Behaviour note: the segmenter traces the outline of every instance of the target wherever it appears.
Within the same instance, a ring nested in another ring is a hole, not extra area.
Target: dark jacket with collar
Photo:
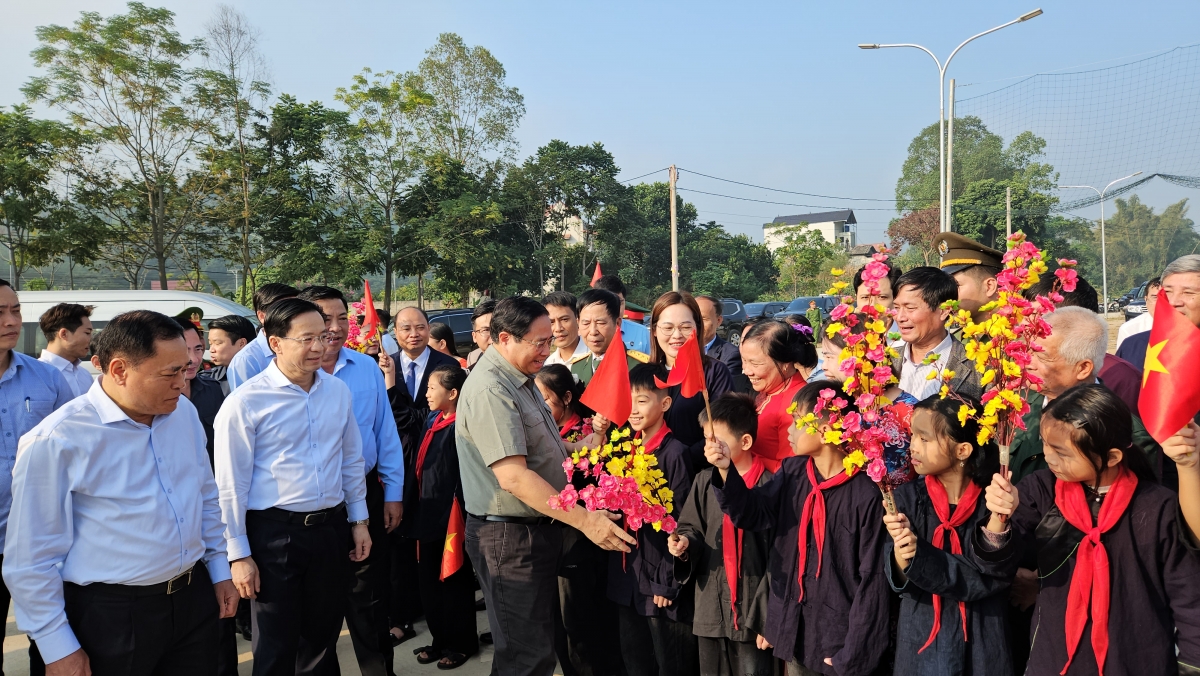
[[[965,348],[961,341],[957,337],[952,337],[950,354],[947,359],[945,368],[956,373],[949,383],[950,390],[977,399],[982,396],[982,387],[980,383],[981,374],[976,370],[974,361],[967,358]],[[898,356],[893,365],[897,373],[900,373],[903,366],[905,348],[900,348]]]
[[[739,348],[723,339],[719,335],[714,337],[712,345],[708,349],[706,353],[709,357],[716,359],[724,363],[728,367],[731,374],[735,378],[742,374],[742,362]]]
[[[429,347],[429,357],[421,379],[418,385],[415,399],[409,395],[401,370],[401,352],[391,355],[397,369],[397,384],[387,390],[390,405],[394,416],[404,452],[405,470],[405,483],[404,494],[406,501],[415,491],[415,462],[422,436],[430,414],[426,395],[430,374],[438,365],[449,364],[460,367],[457,360]]]
[[[711,475],[717,502],[737,527],[747,530],[774,529],[768,564],[770,587],[767,622],[763,635],[774,647],[774,656],[786,660],[796,660],[817,673],[841,676],[865,676],[875,673],[887,648],[889,625],[889,584],[880,566],[885,536],[881,493],[864,471],[838,487],[823,491],[826,504],[826,532],[819,578],[817,574],[816,537],[808,537],[808,564],[804,573],[804,601],[799,601],[798,564],[798,536],[803,504],[812,489],[806,472],[807,456],[787,457],[769,482],[750,491],[734,468],[723,483],[719,474]],[[824,658],[832,658],[833,666],[825,664]]]
[[[724,559],[723,538],[724,517],[712,486],[712,475],[719,471],[711,466],[697,475],[679,519],[677,533],[688,540],[687,560],[675,559],[675,578],[682,584],[695,583],[695,612],[692,631],[698,636],[729,639],[745,643],[753,643],[758,635],[765,632],[769,591],[767,567],[772,535],[771,530],[742,531],[742,546],[738,587],[738,628],[734,630],[730,594]],[[770,471],[763,471],[756,486],[765,485],[773,475]]]
[[[447,531],[453,499],[458,498],[460,507],[464,504],[455,436],[455,423],[434,433],[424,459],[419,492],[415,478],[411,483],[411,492],[405,494],[405,512],[401,527],[401,535],[423,541],[434,541],[444,543]],[[425,432],[407,454],[413,455],[415,464]],[[434,418],[431,414],[429,421],[431,426]]]
[[[628,555],[618,551],[609,553],[607,596],[613,602],[630,608],[643,617],[661,617],[690,624],[693,616],[693,600],[692,587],[678,582],[674,575],[674,558],[670,555],[667,545],[668,533],[656,530],[648,523],[634,533],[638,543]],[[668,432],[655,452],[658,464],[673,494],[674,513],[678,514],[692,484],[693,477],[686,456],[686,447]],[[673,601],[670,606],[659,608],[653,603],[653,596],[661,596]]]
[[[951,554],[948,536],[942,549],[935,548],[930,540],[940,524],[923,478],[898,487],[894,493],[898,512],[907,516],[917,539],[917,552],[901,581],[893,560],[894,542],[890,537],[885,539],[883,569],[893,590],[901,595],[901,605],[897,629],[894,673],[951,676],[959,674],[1010,676],[1013,670],[1008,640],[1006,616],[1011,578],[994,576],[980,571],[967,551],[974,532],[987,523],[990,513],[981,492],[972,516],[957,529],[964,555]],[[942,597],[940,630],[933,643],[921,653],[933,626],[933,594]],[[958,601],[966,602],[967,638],[965,642]]]
[[[1032,393],[1028,400],[1030,411],[1024,416],[1025,430],[1018,430],[1010,447],[1010,463],[1011,479],[1014,484],[1038,470],[1046,468],[1040,431],[1040,422],[1046,399],[1041,393]],[[1148,433],[1139,417],[1132,413],[1133,441],[1134,447],[1145,454],[1150,466],[1161,481],[1163,474],[1163,456],[1161,447]],[[1168,469],[1173,470],[1173,462]]]

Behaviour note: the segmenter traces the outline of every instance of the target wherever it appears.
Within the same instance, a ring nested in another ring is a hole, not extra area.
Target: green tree
[[[191,193],[181,198],[180,173],[193,156],[197,144],[207,132],[208,122],[190,91],[192,74],[185,64],[203,46],[199,40],[184,41],[174,29],[173,13],[136,2],[129,2],[128,13],[104,17],[94,12],[84,12],[72,28],[54,25],[40,27],[35,31],[40,44],[33,52],[34,63],[45,70],[45,74],[31,79],[22,89],[28,99],[62,111],[80,129],[94,134],[104,145],[90,166],[78,167],[74,170],[97,187],[119,185],[121,190],[137,189],[146,208],[135,211],[141,219],[140,227],[124,231],[140,240],[129,245],[151,251],[160,280],[165,289],[167,261],[174,255],[178,239],[206,191]]]
[[[980,180],[991,179],[998,181],[1012,180],[1032,191],[1046,191],[1057,181],[1052,166],[1038,162],[1044,152],[1045,141],[1030,132],[1024,132],[1013,139],[1007,148],[1000,136],[989,131],[977,116],[955,118],[952,169],[954,195],[964,194],[969,186]],[[939,168],[940,148],[936,122],[922,130],[910,143],[907,157],[896,185],[897,210],[903,212],[938,205],[940,192]],[[951,202],[957,200],[952,194]]]
[[[833,245],[827,241],[819,231],[809,229],[806,222],[780,229],[784,237],[785,244],[775,251],[776,261],[780,271],[779,282],[782,289],[789,292],[792,297],[803,295],[816,295],[826,290],[821,281],[826,263],[838,253]]]
[[[772,291],[775,287],[778,271],[771,253],[765,245],[755,244],[746,235],[731,235],[715,221],[699,225],[693,238],[680,252],[681,266],[681,286],[697,293],[706,293],[721,297],[730,297],[750,302]]]
[[[1012,232],[1022,231],[1035,243],[1041,243],[1045,237],[1045,226],[1049,211],[1058,199],[1046,193],[1033,191],[1015,179],[1000,181],[992,179],[982,179],[971,184],[954,202],[954,231],[989,247],[1004,250],[1007,230],[1006,217],[1006,189],[1011,188],[1012,198]]]
[[[1048,252],[1048,256],[1057,259],[1065,258],[1078,261],[1077,271],[1080,276],[1088,280],[1100,280],[1101,276],[1099,236],[1094,223],[1084,218],[1056,215],[1047,219],[1043,239],[1035,243]]]
[[[60,122],[34,119],[28,106],[16,105],[8,113],[0,109],[0,224],[3,228],[3,244],[7,248],[13,286],[19,290],[24,271],[31,266],[45,265],[57,255],[55,243],[57,233],[70,225],[75,215],[56,190],[55,181],[60,175],[65,155],[83,142],[81,136]]]
[[[937,265],[937,252],[935,241],[940,231],[940,210],[936,205],[923,209],[911,211],[900,218],[894,219],[888,225],[887,232],[892,250],[901,251],[906,245],[913,253],[914,258],[919,257],[923,266]]]
[[[339,128],[334,160],[341,182],[345,185],[352,204],[349,213],[353,215],[378,253],[377,269],[381,269],[385,277],[384,306],[390,306],[393,276],[403,250],[401,244],[412,239],[412,233],[406,232],[407,226],[399,217],[398,204],[409,183],[418,173],[423,151],[418,138],[416,122],[433,99],[419,88],[418,78],[411,74],[398,74],[391,71],[376,74],[365,68],[361,74],[355,75],[349,88],[338,88],[334,97],[348,109],[349,124]],[[400,272],[412,273],[420,271],[400,265]]]
[[[219,245],[210,252],[240,266],[242,270],[240,296],[249,297],[253,292],[253,268],[261,261],[262,243],[257,215],[270,207],[267,193],[253,191],[252,182],[261,171],[263,152],[253,125],[265,118],[264,108],[270,95],[269,71],[259,49],[260,34],[239,11],[221,4],[206,27],[205,66],[197,71],[196,85],[197,97],[212,121],[210,142],[201,154],[206,170],[213,176],[210,199],[205,200],[205,224],[222,223],[229,236],[219,238]],[[183,249],[185,258],[197,250],[196,241],[190,241]]]
[[[1123,291],[1146,280],[1160,275],[1167,264],[1179,256],[1200,252],[1200,237],[1195,228],[1195,223],[1187,216],[1188,208],[1186,199],[1170,205],[1157,215],[1151,207],[1141,202],[1137,195],[1132,195],[1127,199],[1115,199],[1116,213],[1107,219],[1105,230],[1110,294],[1115,290]],[[1089,279],[1099,289],[1099,276]],[[1094,232],[1098,233],[1098,226],[1094,226]]]
[[[501,159],[513,159],[517,146],[515,132],[525,111],[523,97],[516,87],[507,87],[505,67],[483,46],[467,47],[460,36],[453,33],[442,33],[418,66],[416,87],[433,96],[433,106],[421,108],[423,142],[430,150],[462,163],[470,171],[482,171],[489,162],[489,157],[497,156]]]
[[[671,288],[670,209],[670,187],[664,182],[636,184],[632,189],[632,197],[628,205],[598,220],[596,230],[596,253],[606,272],[617,274],[630,289],[633,302],[648,306],[660,295]],[[692,240],[697,228],[698,213],[695,207],[676,195],[678,245],[681,253]],[[580,281],[586,286],[586,279]]]

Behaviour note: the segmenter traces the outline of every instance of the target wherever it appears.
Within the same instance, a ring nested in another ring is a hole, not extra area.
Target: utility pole
[[[955,79],[951,79],[949,86],[948,117],[948,125],[946,142],[945,183],[945,206],[946,212],[944,216],[945,232],[953,232],[952,217],[953,190],[952,192],[953,162],[952,158],[953,152],[954,111],[955,91]]]
[[[671,266],[672,288],[675,292],[679,290],[678,238],[677,231],[676,187],[678,172],[674,164],[668,168],[669,174],[670,223],[671,241]]]
[[[1006,187],[1006,239],[1012,235],[1012,221],[1011,198],[1011,187]]]

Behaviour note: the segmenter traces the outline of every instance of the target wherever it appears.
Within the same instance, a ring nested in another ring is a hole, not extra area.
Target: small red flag
[[[1155,440],[1161,443],[1181,430],[1200,410],[1200,380],[1194,356],[1200,352],[1200,330],[1170,304],[1165,290],[1159,293],[1145,359],[1142,389],[1139,401],[1139,413],[1147,430]]]
[[[591,281],[590,287],[594,287],[602,277],[601,267],[599,261],[597,261]]]
[[[680,349],[673,367],[665,383],[655,378],[656,383],[661,388],[665,389],[672,386],[681,385],[681,397],[692,397],[706,389],[704,371],[697,338],[700,332],[696,329],[685,342]]]
[[[609,348],[580,399],[581,403],[603,416],[618,427],[626,423],[632,408],[632,399],[628,368],[621,332],[618,328]]]
[[[364,334],[362,340],[364,343],[375,336],[378,331],[379,322],[379,318],[373,303],[373,298],[370,289],[368,280],[364,279],[364,295],[362,302],[364,309],[364,316],[363,325],[360,330]]]
[[[456,496],[453,501],[446,535],[439,580],[443,581],[456,572],[462,567],[463,563],[465,535],[465,525],[462,510]]]

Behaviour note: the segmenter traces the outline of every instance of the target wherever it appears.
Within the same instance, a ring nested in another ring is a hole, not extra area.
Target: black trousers
[[[194,567],[191,583],[171,595],[165,593],[139,597],[137,587],[64,584],[65,611],[72,630],[89,659],[92,675],[97,676],[210,676],[217,670],[218,626],[219,609],[213,587],[204,564],[200,562]]]
[[[573,528],[563,528],[564,551],[559,570],[558,586],[562,624],[565,635],[565,645],[557,649],[559,661],[566,676],[624,676],[626,672],[620,649],[617,607],[607,596],[608,553],[590,541],[579,531]]]
[[[350,528],[343,511],[320,525],[307,526],[273,520],[259,512],[248,511],[246,525],[251,552],[260,574],[260,591],[252,605],[253,676],[335,676],[339,673],[336,646],[347,604],[350,565],[347,543],[350,537]]]
[[[414,622],[424,614],[418,584],[417,540],[401,536],[398,529],[387,536],[390,547],[390,598],[388,608],[391,627],[401,627]]]
[[[389,580],[389,550],[383,515],[384,499],[383,488],[376,471],[372,470],[366,477],[367,494],[366,499],[370,523],[368,528],[372,543],[371,553],[363,562],[351,563],[352,573],[346,622],[362,676],[393,676],[393,648],[388,626]],[[346,549],[354,547],[352,541]]]
[[[217,655],[217,676],[238,676],[238,661],[237,638],[238,634],[234,618],[226,618],[218,620],[219,644]]]
[[[755,642],[741,642],[723,638],[697,637],[700,671],[701,676],[778,676],[780,661],[774,658],[770,650],[759,650]]]
[[[492,676],[552,676],[556,662],[554,647],[555,625],[554,610],[558,601],[557,576],[562,547],[562,526],[553,522],[533,525],[487,521],[469,515],[466,524],[466,546],[468,555],[474,563],[487,606],[487,612],[495,649]]]
[[[441,654],[448,651],[470,656],[476,654],[479,648],[476,618],[474,586],[474,572],[470,559],[464,556],[462,567],[444,581],[439,580],[444,553],[445,539],[420,542],[418,570],[419,588],[427,624],[432,637],[433,654]]]
[[[621,648],[629,676],[694,676],[699,673],[697,641],[690,624],[679,622],[663,617],[644,617],[628,606],[618,606]]]

